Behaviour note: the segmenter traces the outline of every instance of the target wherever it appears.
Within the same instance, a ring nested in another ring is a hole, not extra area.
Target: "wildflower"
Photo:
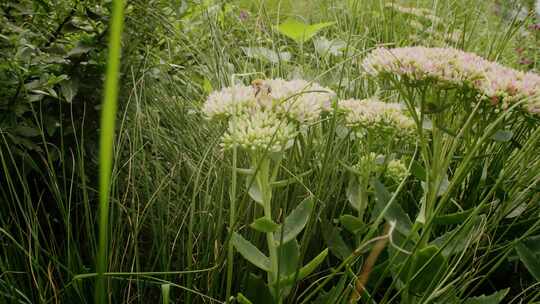
[[[212,92],[208,97],[205,103],[204,103],[202,111],[209,119],[220,118],[227,118],[244,113],[249,108],[256,108],[257,106],[254,94],[254,91],[252,87],[243,85],[237,85],[235,86],[225,88],[220,91]]]
[[[296,135],[296,129],[292,124],[280,119],[275,113],[268,111],[260,111],[252,114],[244,114],[231,118],[228,128],[222,139],[222,144],[223,148],[228,149],[235,147],[239,147],[253,152],[262,151],[279,152],[284,150],[291,146]]]
[[[304,80],[296,80],[286,81],[282,79],[272,79],[270,80],[259,80],[251,86],[239,85],[222,89],[221,91],[211,93],[207,99],[203,107],[203,112],[210,118],[229,118],[233,116],[242,115],[246,113],[253,113],[265,110],[272,111],[279,115],[300,123],[308,123],[316,121],[320,116],[323,111],[329,111],[331,107],[331,99],[335,96],[334,92],[315,83],[310,83]]]
[[[393,129],[402,133],[414,133],[415,123],[409,116],[405,115],[402,105],[395,103],[389,103],[383,102],[375,98],[370,98],[368,99],[360,100],[352,99],[340,101],[338,104],[340,110],[344,111],[345,117],[346,125],[350,127],[368,127]]]
[[[396,182],[399,182],[408,176],[408,170],[404,163],[400,160],[397,159],[393,159],[389,161],[389,162],[386,169],[386,176]]]
[[[274,101],[275,111],[297,122],[313,122],[318,119],[323,111],[329,111],[331,108],[331,99],[335,96],[334,92],[315,83],[310,83],[304,80],[295,80],[287,81],[280,79],[265,80],[266,85],[272,88],[271,96]]]
[[[474,54],[451,48],[404,47],[394,49],[378,48],[365,58],[362,64],[363,69],[372,76],[389,76],[401,78],[405,78],[409,81],[421,83],[426,82],[443,87],[467,87],[476,90],[482,99],[488,100],[495,104],[500,104],[505,108],[518,101],[525,100],[525,109],[532,113],[537,113],[535,109],[540,102],[540,76],[531,72],[527,73],[515,70],[487,60]]]

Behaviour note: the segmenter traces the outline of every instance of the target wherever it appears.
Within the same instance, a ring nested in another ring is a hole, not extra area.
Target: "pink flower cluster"
[[[362,62],[363,69],[372,76],[380,76],[391,75],[406,78],[410,81],[432,81],[443,87],[453,86],[458,87],[464,86],[476,89],[482,98],[489,101],[495,105],[502,104],[504,108],[513,103],[524,100],[524,108],[531,113],[540,114],[540,75],[531,72],[527,73],[506,67],[494,62],[489,61],[475,54],[451,48],[405,47],[396,49],[378,48],[372,51]]]

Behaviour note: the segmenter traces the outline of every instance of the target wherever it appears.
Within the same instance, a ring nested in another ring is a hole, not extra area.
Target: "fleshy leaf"
[[[296,238],[296,237],[304,228],[308,221],[313,208],[314,203],[312,197],[306,199],[302,202],[285,218],[283,226],[283,238],[282,242],[286,243]],[[276,241],[281,242],[279,235]]]
[[[350,215],[342,215],[339,220],[343,227],[353,234],[355,234],[361,231],[365,228],[366,228],[366,224],[360,219],[357,217]]]
[[[523,242],[519,242],[515,247],[517,252],[520,259],[526,267],[536,280],[540,282],[540,269],[539,254],[534,252],[527,246]]]
[[[242,237],[242,236],[235,232],[232,237],[231,240],[234,246],[242,256],[254,265],[263,270],[269,272],[271,267],[270,266],[270,259],[266,256],[257,248],[251,243]]]
[[[252,224],[251,222],[250,227],[260,232],[266,233],[273,232],[277,231],[279,228],[279,224],[276,223],[270,219],[263,217],[256,219]]]

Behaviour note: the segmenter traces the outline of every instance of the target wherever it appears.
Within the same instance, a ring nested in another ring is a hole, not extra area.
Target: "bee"
[[[255,97],[258,98],[265,98],[270,96],[271,92],[271,87],[267,84],[265,84],[264,80],[260,79],[256,79],[251,82],[251,84],[255,91]]]

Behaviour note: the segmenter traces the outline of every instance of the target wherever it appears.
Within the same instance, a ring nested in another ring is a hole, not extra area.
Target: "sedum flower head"
[[[210,119],[219,118],[228,118],[237,115],[242,114],[246,109],[255,107],[256,105],[253,87],[242,85],[236,85],[231,87],[227,87],[219,91],[212,92],[208,97],[202,108],[203,113]]]
[[[339,101],[338,105],[339,109],[344,112],[346,125],[353,128],[360,127],[371,128],[369,127],[380,128],[390,128],[404,132],[414,132],[415,122],[409,116],[405,115],[402,105],[395,103],[389,103],[383,102],[375,98],[369,98],[362,100],[351,99]]]
[[[386,172],[386,176],[396,182],[399,182],[408,176],[408,170],[404,163],[401,160],[397,159],[391,159],[387,165]]]
[[[275,111],[293,120],[300,122],[313,122],[319,119],[321,112],[331,110],[331,99],[336,95],[333,91],[327,88],[323,87],[316,83],[311,83],[304,80],[296,80],[286,81],[282,79],[272,79],[264,81],[265,85],[271,88],[271,92],[270,96],[273,100],[274,111]]]
[[[220,91],[211,93],[203,106],[203,111],[208,118],[229,118],[233,116],[242,115],[246,113],[254,113],[260,111],[270,111],[288,119],[301,123],[308,123],[316,121],[320,116],[322,111],[328,111],[331,106],[331,99],[335,96],[334,92],[315,83],[310,83],[304,80],[294,80],[288,81],[281,79],[272,79],[268,80],[261,80],[258,86],[252,86],[238,85],[231,87],[225,88]]]
[[[467,87],[475,89],[482,99],[490,101],[494,105],[500,104],[505,108],[513,103],[524,100],[524,109],[530,113],[540,114],[540,75],[530,72],[526,73],[500,65],[496,62],[492,62],[474,54],[451,48],[430,48],[416,46],[391,49],[379,48],[371,52],[362,62],[362,67],[370,76],[395,76],[399,78],[405,78],[409,81],[416,82],[429,81],[434,84],[444,87]]]
[[[222,145],[226,150],[236,146],[251,151],[262,151],[279,152],[289,147],[292,143],[297,132],[294,125],[279,118],[275,113],[268,111],[260,111],[250,114],[244,114],[232,117],[229,121],[228,129],[222,138]]]

